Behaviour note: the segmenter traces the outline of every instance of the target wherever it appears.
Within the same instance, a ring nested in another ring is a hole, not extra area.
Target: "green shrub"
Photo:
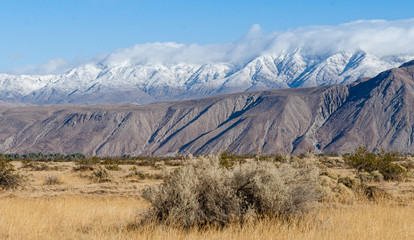
[[[138,166],[148,166],[155,167],[157,162],[162,161],[158,158],[154,157],[144,157],[146,158],[141,158],[137,159],[136,163],[134,163]]]
[[[333,158],[334,157],[321,156],[323,157],[319,157],[319,162],[321,163],[327,167],[331,168],[338,167],[344,167],[345,163],[342,158],[337,157]]]
[[[286,155],[278,154],[274,157],[274,161],[276,162],[285,163],[289,162],[290,158],[290,155]]]
[[[225,167],[227,169],[229,169],[233,167],[238,161],[237,156],[230,154],[226,152],[223,152],[220,154],[219,161],[220,166]]]
[[[45,163],[37,161],[27,159],[22,161],[22,168],[29,169],[35,171],[47,171],[51,169],[49,165]]]
[[[12,164],[11,163],[11,159],[4,159],[0,156],[0,190],[4,189],[8,189],[15,188],[20,185],[21,178],[20,176],[14,173],[14,168]]]
[[[129,177],[134,177],[140,179],[145,179],[149,177],[149,174],[147,173],[145,173],[136,169],[133,169],[131,173],[126,176]]]
[[[76,171],[79,171],[94,170],[96,165],[100,163],[100,159],[97,157],[95,156],[91,158],[84,158],[80,159],[76,162],[77,166],[73,169]]]
[[[102,164],[105,165],[118,165],[122,163],[124,159],[114,158],[104,158]]]
[[[17,153],[8,153],[4,154],[0,153],[0,154],[3,158],[17,160],[27,160],[46,161],[70,161],[85,158],[85,155],[80,153],[73,154],[69,154],[65,155],[60,153],[54,153],[44,154],[41,152],[37,152],[39,153],[29,153],[21,155]]]
[[[105,168],[108,170],[116,171],[120,171],[123,169],[117,164],[108,164],[110,165],[105,165]]]
[[[127,177],[134,178],[142,180],[145,179],[152,179],[159,180],[164,178],[164,175],[160,173],[145,173],[141,171],[137,170],[135,170],[126,176]]]
[[[113,178],[113,177],[108,170],[100,166],[92,173],[91,179],[97,182],[110,182]]]
[[[296,169],[286,164],[276,167],[273,163],[266,161],[256,161],[228,168],[222,165],[220,158],[211,156],[194,159],[190,159],[187,165],[171,173],[163,184],[147,187],[141,195],[152,204],[152,208],[144,219],[157,221],[168,224],[178,223],[186,227],[197,225],[212,224],[225,225],[233,221],[238,221],[265,216],[287,216],[305,211],[309,203],[318,198],[317,187],[318,172],[315,166],[306,166]]]
[[[357,178],[353,176],[345,176],[347,177],[342,177],[338,179],[338,183],[341,183],[347,187],[355,190],[361,187],[362,183],[360,178]]]
[[[70,161],[73,160],[85,159],[87,157],[84,154],[80,153],[77,153],[73,154],[67,154],[65,157],[65,159]]]
[[[164,161],[164,165],[169,166],[182,166],[183,164],[183,160],[179,159],[173,159],[175,160],[169,159],[165,160]]]
[[[406,172],[405,168],[396,163],[401,160],[399,153],[380,151],[378,154],[367,151],[366,147],[359,147],[353,153],[344,156],[345,163],[352,167],[357,169],[358,172],[363,172],[363,171],[371,173],[371,172],[376,171],[383,175],[385,180],[399,179],[403,178]]]

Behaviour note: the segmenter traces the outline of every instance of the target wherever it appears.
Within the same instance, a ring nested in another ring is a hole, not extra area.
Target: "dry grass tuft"
[[[50,175],[45,178],[44,185],[58,185],[63,183],[62,178],[61,180],[60,176],[54,175]]]

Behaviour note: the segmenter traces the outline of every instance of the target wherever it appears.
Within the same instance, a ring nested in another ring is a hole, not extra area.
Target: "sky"
[[[401,20],[414,18],[414,1],[404,0],[385,1],[381,0],[316,0],[312,1],[306,0],[249,0],[198,0],[62,0],[0,0],[0,73],[35,73],[39,74],[54,73],[61,70],[58,66],[72,67],[97,58],[118,58],[127,51],[142,55],[144,50],[158,48],[157,42],[169,44],[160,44],[169,51],[185,46],[189,53],[202,58],[204,51],[211,51],[211,45],[218,44],[212,49],[219,54],[223,49],[228,52],[235,51],[234,43],[239,42],[248,35],[253,35],[243,49],[248,49],[253,44],[265,46],[270,37],[274,41],[274,33],[299,32],[304,28],[307,32],[315,30],[314,26],[322,26],[323,31],[342,24],[358,21],[362,21],[361,28],[365,27],[372,20],[380,19],[389,22],[396,22],[400,25],[405,25],[403,36],[411,34],[409,25],[413,25],[412,20],[401,24]],[[261,36],[259,43],[250,40],[256,36]],[[219,57],[236,57],[234,53]],[[239,58],[251,57],[247,54]]]

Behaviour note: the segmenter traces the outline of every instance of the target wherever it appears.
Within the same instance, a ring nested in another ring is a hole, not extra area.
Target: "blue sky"
[[[92,58],[98,54],[149,42],[158,42],[197,43],[202,45],[212,43],[222,43],[235,41],[248,31],[253,24],[258,24],[267,32],[284,31],[310,25],[334,25],[364,19],[378,19],[391,20],[414,18],[414,1],[402,0],[387,1],[379,0],[374,1],[336,0],[311,1],[289,0],[276,1],[258,0],[253,1],[239,0],[218,1],[158,0],[45,0],[0,0],[0,72],[8,72],[13,68],[31,65],[39,65],[51,59],[62,58],[71,61],[80,61]]]

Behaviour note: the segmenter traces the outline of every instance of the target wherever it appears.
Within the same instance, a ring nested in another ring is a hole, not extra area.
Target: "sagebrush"
[[[107,169],[100,166],[99,166],[96,170],[92,172],[92,174],[91,179],[97,182],[108,182],[112,181],[113,177],[112,175]]]
[[[294,168],[284,163],[278,167],[274,163],[267,161],[257,161],[236,165],[231,168],[223,167],[220,163],[220,158],[212,156],[189,159],[187,165],[175,171],[168,176],[163,184],[149,187],[143,191],[143,198],[147,200],[152,204],[152,209],[146,214],[146,219],[156,220],[168,224],[179,224],[185,227],[196,225],[212,224],[225,225],[233,221],[242,221],[263,216],[286,216],[302,212],[307,209],[309,204],[318,198],[317,185],[318,173],[317,168],[312,165],[305,165],[299,168]]]
[[[0,190],[3,189],[8,189],[15,188],[19,185],[21,181],[21,177],[19,175],[15,174],[15,171],[10,159],[5,159],[1,157],[0,158]]]

